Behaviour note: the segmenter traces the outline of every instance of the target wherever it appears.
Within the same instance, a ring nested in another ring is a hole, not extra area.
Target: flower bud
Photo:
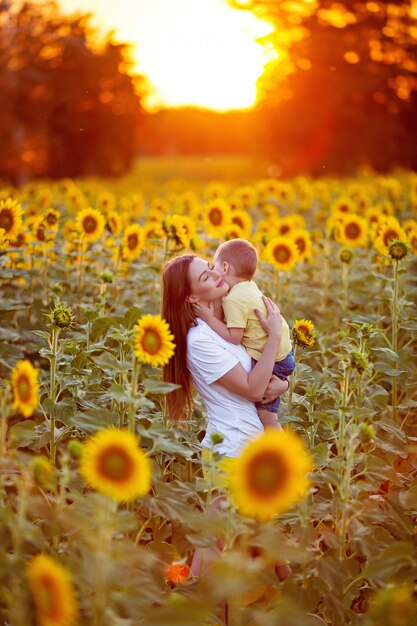
[[[211,435],[211,441],[213,445],[217,445],[222,443],[224,441],[224,437],[221,434],[216,432]]]
[[[389,256],[394,260],[400,260],[406,257],[408,253],[408,245],[404,241],[398,240],[394,240],[389,243],[388,250]]]
[[[82,457],[84,448],[83,444],[79,441],[75,439],[71,439],[68,443],[67,448],[69,453],[73,459],[79,459]]]
[[[348,264],[352,261],[353,257],[353,251],[348,248],[342,248],[339,253],[339,258],[342,263]]]
[[[74,312],[70,306],[61,303],[56,306],[52,311],[51,316],[51,321],[53,325],[59,328],[64,329],[68,329],[72,326],[74,318]]]

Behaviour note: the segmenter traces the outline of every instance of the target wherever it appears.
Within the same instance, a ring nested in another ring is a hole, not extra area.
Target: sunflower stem
[[[343,288],[342,309],[345,314],[346,313],[348,308],[348,283],[349,267],[347,263],[343,263],[342,266],[342,284]]]
[[[342,456],[344,452],[344,447],[345,431],[346,421],[347,403],[349,384],[349,369],[347,365],[344,370],[344,375],[342,381],[342,395],[340,411],[339,434],[338,450],[339,456]]]
[[[7,400],[7,389],[0,390],[1,404],[1,415],[0,417],[1,421],[0,444],[0,456],[2,460],[6,457],[7,449],[7,425],[8,421]]]
[[[392,309],[392,350],[397,354],[398,346],[398,275],[398,266],[399,262],[396,258],[394,261],[394,277],[393,286]],[[392,376],[392,413],[394,421],[396,421],[397,413],[397,376]],[[395,361],[395,366],[398,366],[398,360]]]
[[[50,381],[49,398],[54,404],[56,400],[56,366],[58,347],[58,340],[60,329],[53,326],[51,336],[51,352],[52,352],[50,364]],[[56,451],[55,438],[55,418],[51,413],[50,426],[50,460],[52,464],[55,464]]]
[[[129,406],[128,421],[128,428],[130,432],[135,433],[135,427],[136,407],[135,402],[137,391],[137,382],[140,364],[135,354],[133,354],[132,361],[131,393],[131,402]]]
[[[77,291],[80,292],[82,287],[83,269],[83,259],[84,247],[84,243],[82,238],[80,238],[79,247],[79,257],[78,276],[78,280]]]
[[[293,396],[294,380],[293,376],[294,377],[296,366],[295,367],[294,371],[292,374],[289,378],[288,397],[288,408],[291,409],[292,407]],[[294,360],[297,366],[296,357],[296,350],[297,346],[295,342],[294,341],[293,350],[294,356]]]

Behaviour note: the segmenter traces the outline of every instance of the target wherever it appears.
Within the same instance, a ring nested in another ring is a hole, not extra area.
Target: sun
[[[135,70],[147,78],[150,88],[143,101],[143,105],[148,112],[154,112],[162,108],[193,106],[205,108],[221,112],[237,109],[250,109],[257,101],[257,81],[264,71],[267,64],[276,58],[276,51],[257,40],[273,32],[273,26],[249,12],[236,10],[227,4],[227,0],[120,0],[116,3],[108,0],[59,0],[65,10],[75,9],[92,10],[95,15],[95,20],[105,27],[114,29],[116,39],[133,43],[132,53],[136,62]]]
[[[147,99],[147,108],[153,109],[168,105],[174,107],[193,105],[220,111],[249,108],[255,104],[257,95],[256,83],[269,59],[267,50],[256,39],[270,32],[273,28],[253,15],[232,9],[224,0],[177,0],[168,3],[164,0],[154,0],[155,21],[151,30],[158,35],[138,43],[139,66],[149,78],[155,90]],[[163,6],[164,20],[156,5]]]

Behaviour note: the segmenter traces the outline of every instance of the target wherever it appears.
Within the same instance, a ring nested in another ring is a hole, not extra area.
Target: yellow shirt
[[[223,307],[227,328],[243,328],[244,332],[242,342],[250,356],[257,360],[260,358],[262,352],[268,336],[262,327],[254,311],[257,307],[262,315],[266,316],[267,312],[262,297],[262,293],[254,281],[244,281],[234,286],[229,292],[223,301]],[[292,348],[289,326],[283,318],[281,334],[276,357],[276,361],[282,360],[288,355]]]

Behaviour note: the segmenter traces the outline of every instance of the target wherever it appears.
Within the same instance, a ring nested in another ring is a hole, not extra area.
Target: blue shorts
[[[272,373],[280,379],[284,380],[294,372],[295,365],[294,353],[292,349],[289,354],[285,358],[280,361],[275,362],[274,367]],[[280,397],[278,397],[270,403],[263,404],[259,402],[256,402],[255,405],[257,408],[261,408],[271,412],[278,412],[278,408],[280,403]],[[254,366],[257,361],[252,358],[252,365]]]

